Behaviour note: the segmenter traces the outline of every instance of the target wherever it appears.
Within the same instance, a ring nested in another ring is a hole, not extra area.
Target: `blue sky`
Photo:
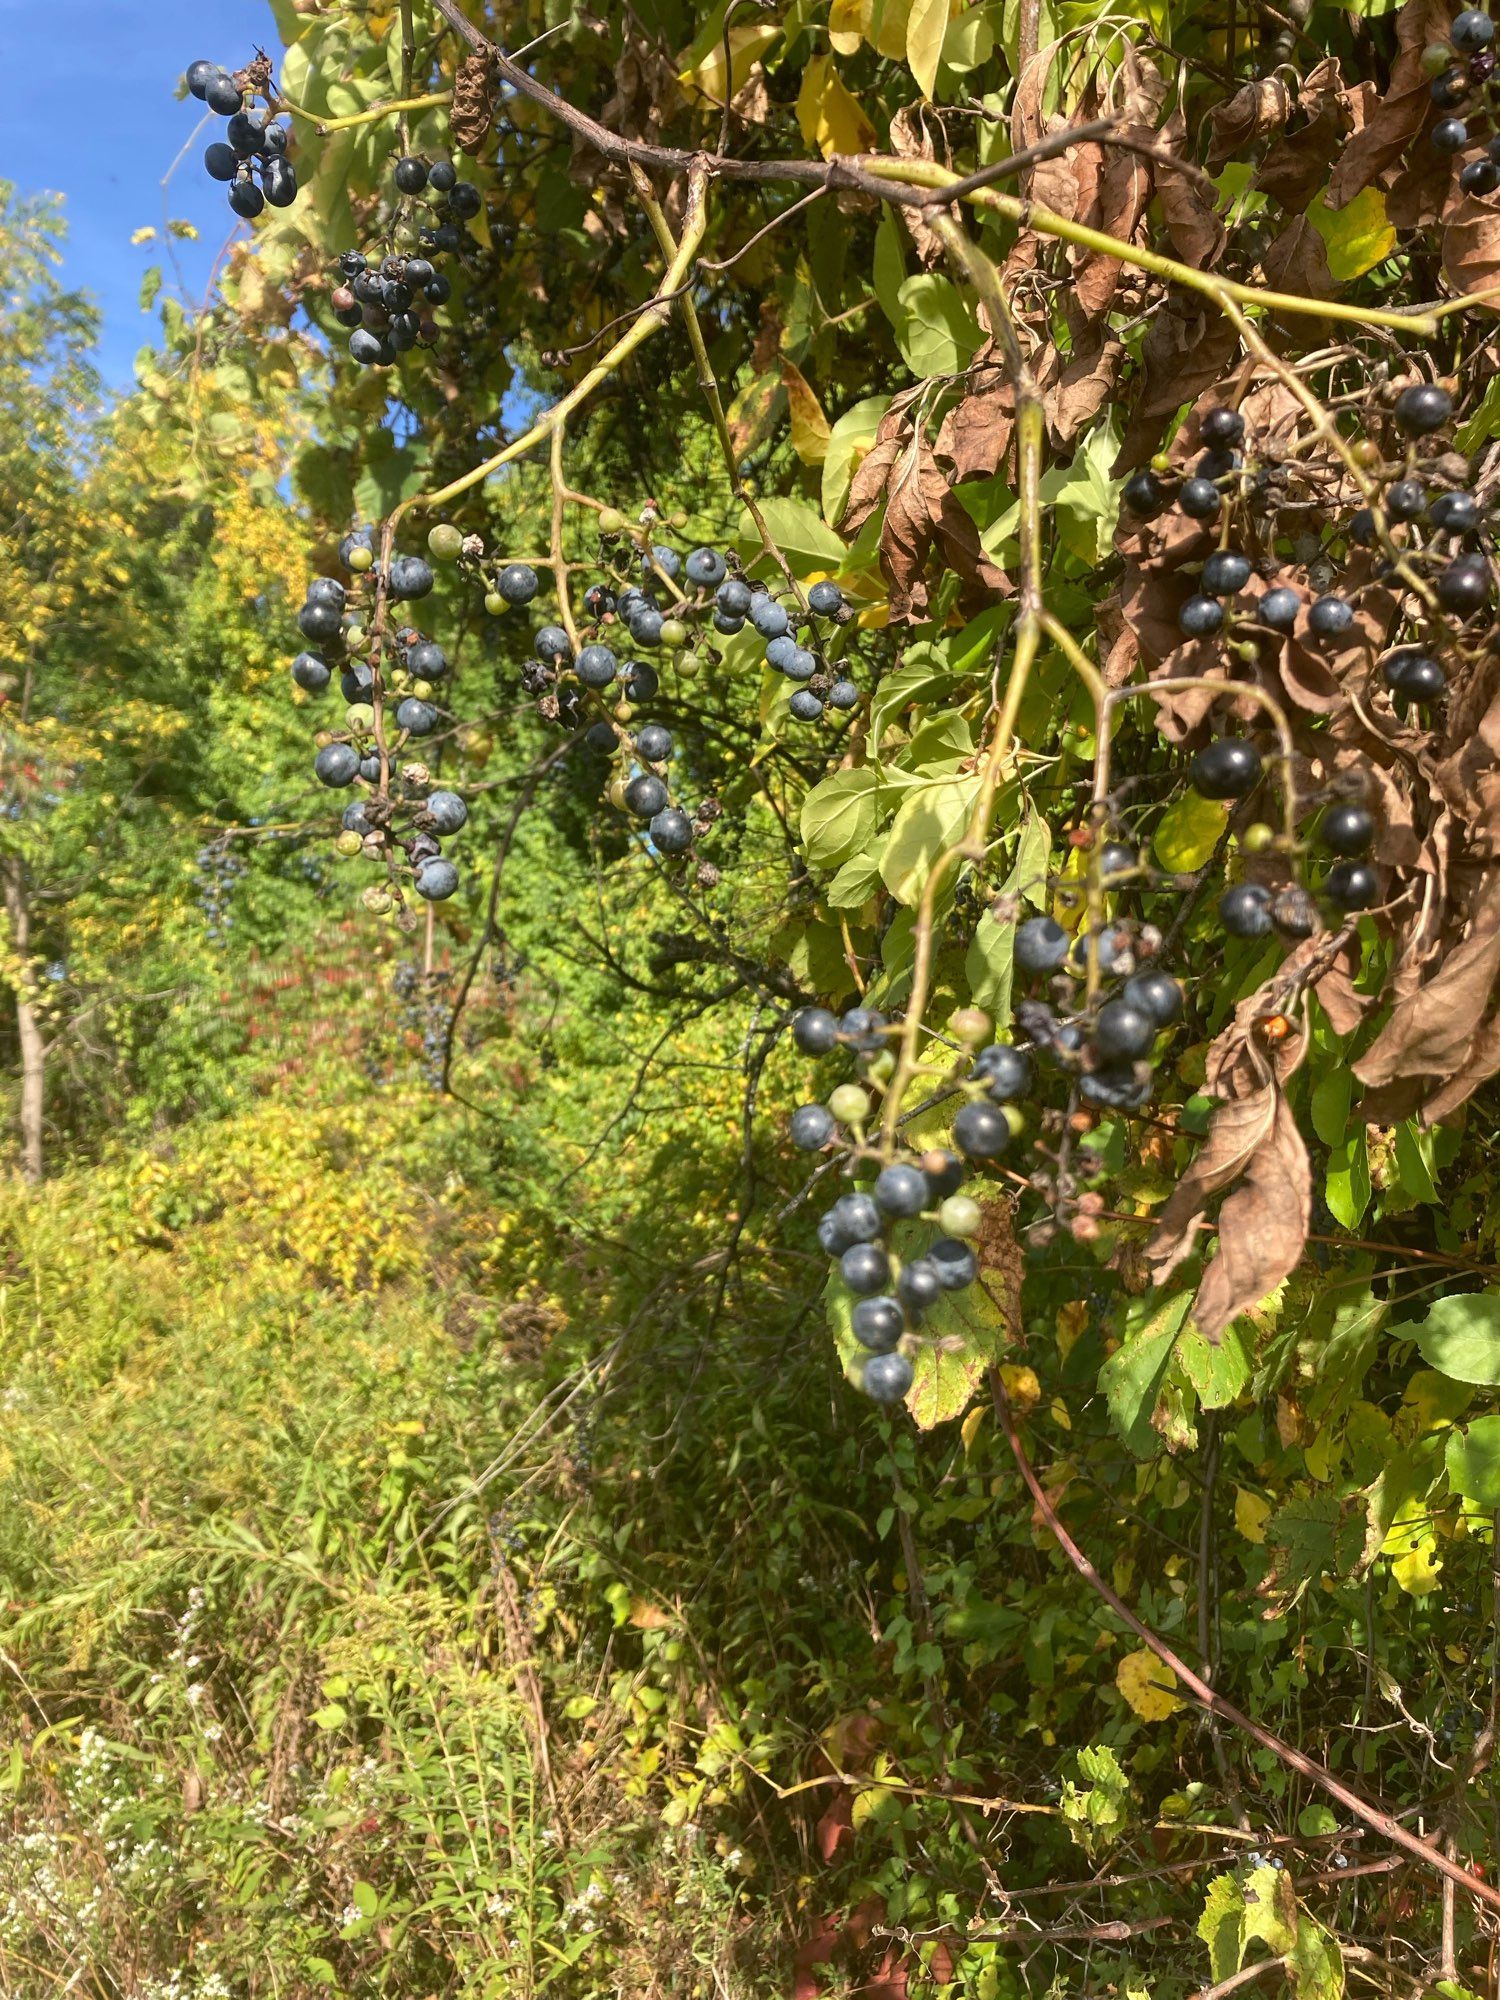
[[[6,50],[8,83],[0,128],[0,176],[29,193],[51,190],[65,195],[69,229],[65,279],[91,292],[106,316],[97,362],[111,387],[129,387],[135,352],[152,337],[156,316],[140,312],[137,293],[147,265],[162,258],[161,243],[131,247],[132,232],[170,216],[194,222],[201,238],[174,246],[188,288],[199,296],[232,222],[222,188],[210,183],[201,168],[201,149],[215,133],[203,132],[172,175],[165,193],[160,185],[204,108],[174,95],[186,64],[201,56],[238,68],[261,42],[274,54],[278,43],[266,0],[155,0],[147,7],[111,0],[0,0],[0,46]]]

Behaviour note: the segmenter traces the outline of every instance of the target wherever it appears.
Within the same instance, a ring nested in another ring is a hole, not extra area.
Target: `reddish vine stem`
[[[993,1406],[1037,1513],[1077,1573],[1174,1675],[1196,1701],[1234,1726],[1272,1754],[1289,1769],[1320,1788],[1392,1844],[1449,1879],[1479,1903],[1500,1912],[1500,1890],[1473,1876],[1458,1862],[1419,1838],[1383,1809],[1371,1803],[1320,1764],[1255,1721],[1209,1686],[1181,1657],[1135,1615],[1101,1575],[1060,1520],[1055,1507],[1033,1468],[1019,1435],[999,1370],[989,1371]]]

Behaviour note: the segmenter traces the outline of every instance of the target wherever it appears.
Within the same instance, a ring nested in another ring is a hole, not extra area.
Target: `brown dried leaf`
[[[1259,1303],[1296,1268],[1305,1246],[1310,1217],[1311,1175],[1306,1145],[1284,1097],[1275,1091],[1270,1129],[1248,1162],[1242,1182],[1225,1201],[1219,1215],[1218,1252],[1205,1270],[1192,1311],[1192,1319],[1209,1343],[1217,1345],[1227,1325]]]
[[[1011,582],[982,549],[977,525],[949,486],[927,441],[918,438],[903,455],[889,483],[887,509],[880,544],[880,565],[890,588],[890,618],[893,623],[916,621],[927,614],[929,595],[925,573],[929,557],[934,553],[964,581],[967,596],[986,603],[996,595],[1011,594]]]
[[[1482,309],[1500,312],[1500,216],[1489,201],[1470,195],[1460,195],[1447,209],[1441,240],[1443,269],[1449,283],[1459,295],[1495,288],[1493,297]]]
[[[459,150],[470,156],[477,156],[490,130],[493,118],[492,65],[488,50],[473,50],[462,60],[455,74],[450,116],[450,129]]]
[[[1255,141],[1283,128],[1290,114],[1292,100],[1285,84],[1278,78],[1272,77],[1248,82],[1231,98],[1214,108],[1209,115],[1210,140],[1204,166],[1211,172],[1223,165]]]
[[[1192,1251],[1210,1197],[1235,1182],[1242,1182],[1220,1210],[1218,1255],[1204,1272],[1192,1318],[1208,1340],[1216,1342],[1233,1317],[1252,1307],[1294,1269],[1305,1244],[1312,1184],[1305,1146],[1284,1098],[1284,1085],[1306,1056],[1307,1034],[1299,1030],[1267,1051],[1257,1037],[1256,1022],[1282,1007],[1327,954],[1326,941],[1314,937],[1297,947],[1270,981],[1239,1004],[1232,1022],[1211,1045],[1204,1087],[1222,1101],[1212,1116],[1204,1143],[1160,1213],[1145,1255],[1156,1285],[1164,1283]]]
[[[907,447],[900,439],[892,438],[874,444],[854,473],[845,512],[839,524],[841,532],[848,536],[857,534],[884,498],[892,476]]]
[[[979,353],[965,380],[962,397],[946,414],[935,441],[936,454],[951,465],[955,481],[994,476],[1003,462],[1014,429],[1015,391],[1002,366],[994,360],[994,343],[990,343]]]
[[[1071,446],[1105,406],[1114,400],[1127,357],[1127,348],[1113,336],[1085,335],[1085,345],[1075,351],[1053,384],[1043,388],[1044,411],[1053,443],[1064,448]]]
[[[1331,298],[1338,289],[1331,273],[1325,239],[1303,213],[1292,217],[1266,249],[1261,260],[1265,278],[1269,288],[1310,298]]]
[[[1415,1075],[1429,1075],[1443,1082],[1460,1074],[1474,1051],[1500,968],[1500,881],[1491,878],[1477,903],[1468,938],[1449,952],[1436,972],[1398,1002],[1371,1048],[1354,1065],[1355,1074],[1368,1085],[1381,1086]]]
[[[1207,268],[1219,259],[1227,242],[1225,226],[1216,212],[1217,190],[1188,158],[1166,158],[1163,154],[1186,155],[1188,146],[1185,122],[1180,110],[1175,110],[1155,136],[1157,152],[1153,162],[1155,189],[1171,240],[1181,260],[1198,268]]]
[[[1229,320],[1210,307],[1169,297],[1163,309],[1154,316],[1141,348],[1142,388],[1114,465],[1116,477],[1146,461],[1156,448],[1163,419],[1216,383],[1238,349],[1238,335]]]
[[[1422,66],[1422,52],[1430,43],[1446,41],[1452,17],[1446,0],[1407,0],[1397,16],[1396,27],[1399,46],[1387,91],[1345,148],[1331,177],[1326,198],[1328,207],[1339,210],[1396,162],[1435,112],[1430,89],[1431,80]]]
[[[927,123],[926,110],[922,99],[896,110],[890,121],[889,132],[891,150],[898,158],[934,161],[937,155]],[[896,211],[907,228],[922,266],[930,270],[942,262],[944,254],[942,243],[922,211],[908,206],[901,206]],[[950,205],[947,213],[957,219],[956,206]]]

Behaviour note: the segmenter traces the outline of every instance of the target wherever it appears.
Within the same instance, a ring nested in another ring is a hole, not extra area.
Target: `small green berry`
[[[464,537],[460,529],[450,523],[440,523],[431,529],[428,536],[428,548],[434,558],[441,561],[455,560],[461,551]]]
[[[837,1087],[828,1098],[828,1108],[840,1123],[851,1126],[863,1124],[871,1109],[872,1101],[869,1093],[857,1084],[849,1083]]]
[[[601,513],[599,523],[601,532],[612,535],[625,532],[628,525],[624,515],[613,507],[604,509]]]
[[[357,545],[350,552],[347,563],[348,568],[354,573],[361,574],[368,572],[373,566],[375,559],[373,549],[363,545]]]
[[[359,855],[362,851],[363,841],[359,833],[347,828],[338,835],[335,844],[336,851],[342,856],[349,858]]]
[[[660,643],[668,647],[679,647],[687,644],[690,636],[688,628],[680,619],[668,618],[663,621],[660,632]]]
[[[486,593],[484,601],[484,607],[487,614],[491,616],[501,616],[508,608],[506,602],[498,593],[492,590]]]
[[[939,1223],[945,1235],[962,1238],[972,1237],[977,1234],[983,1219],[982,1208],[973,1198],[962,1194],[956,1194],[946,1198],[937,1210]]]

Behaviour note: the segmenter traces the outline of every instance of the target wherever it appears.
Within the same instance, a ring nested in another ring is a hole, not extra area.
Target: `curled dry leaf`
[[[1327,204],[1332,210],[1341,208],[1398,162],[1405,150],[1436,114],[1431,94],[1431,79],[1422,64],[1423,51],[1430,44],[1446,41],[1453,16],[1445,0],[1407,0],[1398,15],[1396,25],[1399,48],[1387,90],[1343,150],[1328,185]]]
[[[1493,295],[1483,303],[1482,310],[1500,313],[1500,216],[1492,202],[1469,195],[1460,195],[1447,207],[1441,241],[1444,276],[1459,295],[1489,292]]]
[[[895,111],[890,121],[889,142],[892,153],[899,158],[932,161],[937,157],[923,101],[919,99]],[[930,270],[940,265],[944,256],[943,244],[921,210],[906,205],[895,210],[907,228],[923,268]],[[955,205],[950,205],[946,213],[959,220]]]
[[[1337,58],[1326,58],[1311,71],[1299,89],[1297,106],[1307,121],[1297,131],[1277,137],[1257,169],[1251,185],[1291,213],[1305,209],[1322,186],[1347,137],[1362,130],[1378,99],[1373,83],[1364,82],[1346,89]]]
[[[1261,260],[1266,283],[1270,288],[1310,298],[1331,298],[1337,290],[1330,268],[1326,241],[1304,214],[1292,216],[1266,249]]]
[[[1278,76],[1249,81],[1231,98],[1213,108],[1208,116],[1210,139],[1204,165],[1209,172],[1217,169],[1255,142],[1285,127],[1292,107],[1291,93]]]
[[[995,358],[994,344],[990,343],[979,353],[966,378],[961,399],[947,412],[934,444],[937,455],[951,466],[955,480],[992,477],[1002,465],[1014,431],[1015,389],[1002,365]]]
[[[1208,1341],[1216,1343],[1232,1320],[1258,1303],[1293,1271],[1305,1246],[1311,1204],[1311,1174],[1306,1148],[1285,1097],[1285,1085],[1307,1054],[1307,1035],[1302,1029],[1268,1048],[1257,1035],[1257,1023],[1268,1014],[1287,1012],[1305,985],[1322,973],[1338,946],[1319,936],[1305,941],[1291,954],[1273,978],[1239,1004],[1234,1019],[1210,1048],[1204,1088],[1222,1101],[1213,1114],[1205,1141],[1160,1213],[1145,1255],[1155,1283],[1163,1284],[1193,1251],[1211,1196],[1233,1187],[1219,1214],[1217,1253],[1205,1270],[1193,1308],[1193,1320]]]
[[[1156,152],[1151,165],[1155,190],[1172,244],[1181,261],[1203,269],[1219,261],[1227,239],[1224,225],[1217,212],[1217,191],[1211,181],[1191,162],[1186,127],[1181,111],[1175,109],[1155,137]]]
[[[1500,881],[1491,875],[1480,891],[1464,939],[1448,951],[1440,966],[1414,991],[1399,999],[1373,1045],[1354,1065],[1355,1074],[1370,1086],[1385,1086],[1417,1075],[1442,1085],[1465,1074],[1473,1063],[1486,1059],[1491,1031],[1486,1025],[1500,964]],[[1429,1120],[1445,1114],[1432,1108],[1445,1095],[1435,1090],[1423,1113]]]
[[[880,566],[890,588],[890,619],[894,623],[915,621],[926,615],[930,601],[925,569],[932,554],[963,580],[965,596],[979,608],[994,595],[1011,595],[1013,584],[983,550],[975,521],[953,492],[925,438],[915,438],[899,458],[887,486],[887,509],[880,542]]]
[[[450,116],[450,127],[456,146],[466,155],[477,156],[490,130],[493,118],[492,65],[489,50],[470,51],[459,65],[455,75]]]
[[[1172,296],[1153,319],[1141,347],[1141,387],[1113,468],[1117,476],[1147,461],[1155,449],[1163,419],[1218,381],[1238,349],[1238,336],[1232,324],[1218,311],[1199,302]]]

